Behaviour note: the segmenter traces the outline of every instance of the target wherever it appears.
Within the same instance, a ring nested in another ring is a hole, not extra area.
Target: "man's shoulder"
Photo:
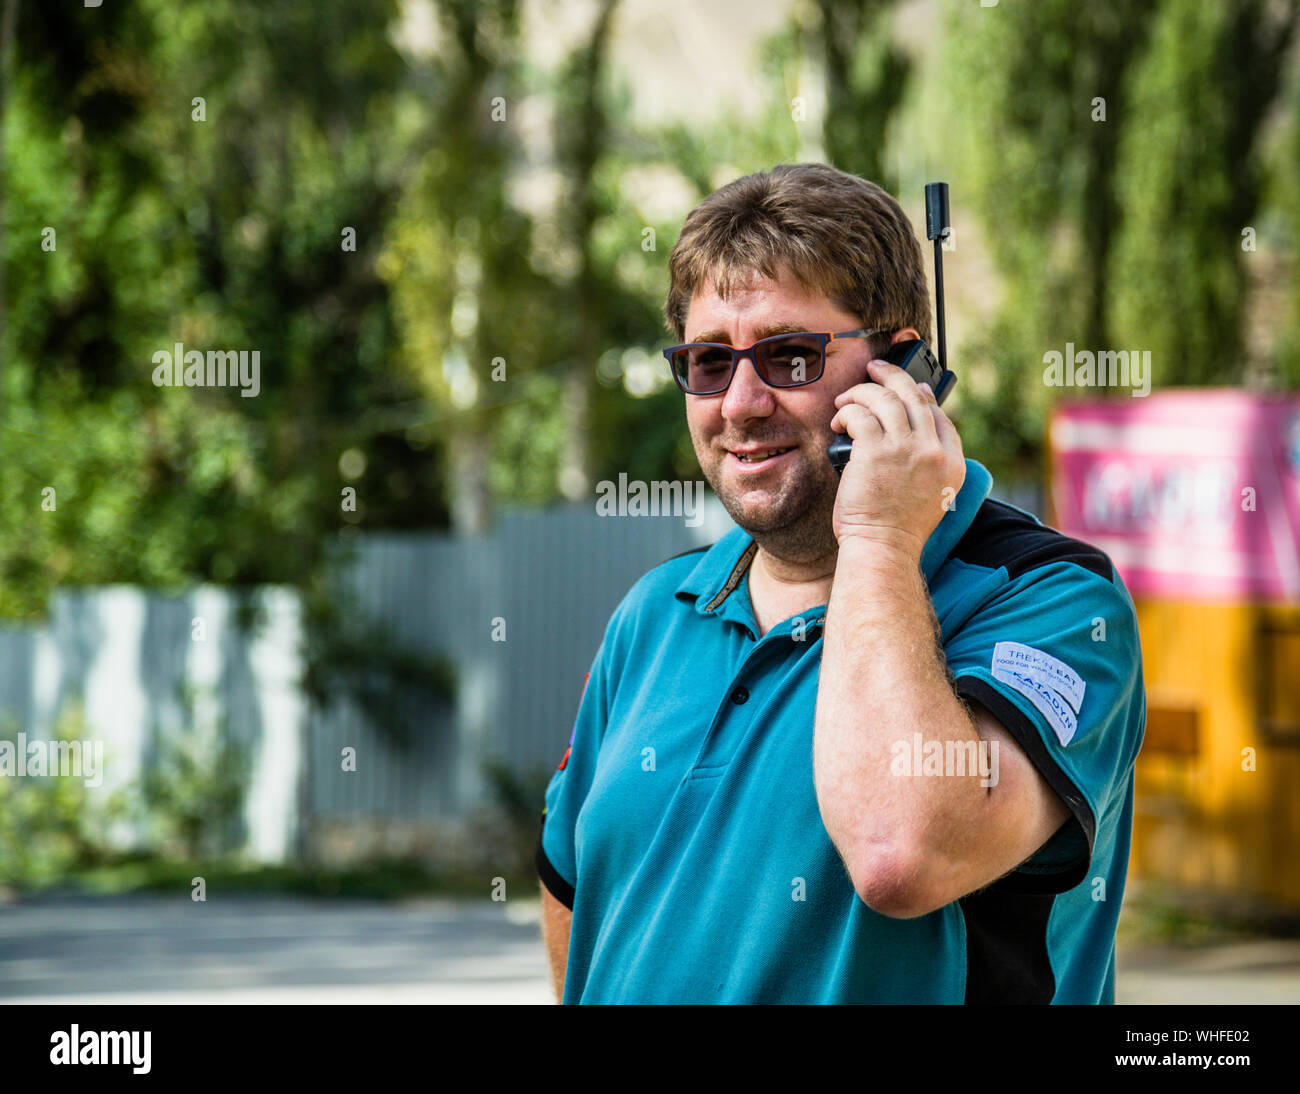
[[[1116,584],[1116,571],[1108,555],[1096,546],[1074,538],[1042,522],[1033,514],[998,499],[985,498],[968,528],[949,553],[949,559],[994,571],[1005,569],[1007,580],[1014,581],[1043,567],[1062,563],[1078,568],[1079,576],[1088,571],[1112,584]]]
[[[649,569],[631,586],[624,600],[624,607],[640,607],[648,602],[661,604],[665,598],[671,598],[682,583],[714,545],[706,544],[686,549],[666,558]]]
[[[691,556],[698,556],[711,549],[714,544],[704,544],[687,549],[669,557],[658,564],[649,572],[653,572],[661,567],[665,566],[679,559]]]
[[[664,559],[642,574],[626,592],[610,617],[606,630],[605,645],[619,651],[621,656],[626,656],[635,642],[647,638],[646,629],[638,624],[644,618],[654,618],[655,630],[659,630],[666,610],[684,602],[674,595],[713,545],[709,544],[690,548]]]

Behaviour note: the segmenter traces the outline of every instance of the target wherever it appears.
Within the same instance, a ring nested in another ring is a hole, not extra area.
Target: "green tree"
[[[887,131],[905,95],[913,63],[890,36],[888,18],[896,7],[896,0],[816,0],[820,16],[820,35],[826,77],[827,108],[824,123],[824,137],[828,161],[841,169],[873,181],[897,195],[900,182],[896,171],[885,162]]]
[[[295,581],[322,561],[322,546],[343,523],[339,488],[352,482],[367,526],[422,526],[447,522],[437,482],[442,450],[407,432],[403,419],[423,393],[396,359],[390,288],[374,271],[379,245],[426,128],[410,108],[407,69],[387,36],[398,9],[395,0],[344,0],[325,19],[286,1],[221,0],[194,7],[154,1],[92,9],[19,3],[5,102],[4,368],[1,452],[11,473],[0,484],[0,511],[27,534],[0,545],[0,612],[35,612],[55,582]],[[253,399],[229,389],[155,388],[153,354],[178,342],[190,349],[256,349],[261,359],[261,392]],[[355,251],[344,243],[344,228],[355,233]]]
[[[1134,75],[1130,123],[1125,127],[1115,177],[1115,190],[1124,211],[1109,269],[1107,301],[1116,345],[1150,348],[1159,385],[1240,384],[1244,379],[1243,318],[1250,289],[1242,232],[1257,217],[1264,185],[1264,125],[1277,101],[1300,13],[1300,2],[1275,5],[1253,0],[1210,5],[1168,0],[1156,19],[1149,47]]]
[[[1043,354],[1068,342],[1087,349],[1142,347],[1151,350],[1156,384],[1234,382],[1240,379],[1241,324],[1247,283],[1241,268],[1240,232],[1259,205],[1262,124],[1280,92],[1283,61],[1294,32],[1295,6],[1240,0],[1213,6],[1186,0],[1140,0],[1124,5],[1076,5],[1063,0],[1041,0],[1033,5],[948,5],[946,79],[951,92],[953,158],[964,202],[978,215],[1004,290],[1003,304],[989,328],[965,346],[974,370],[987,369],[983,383],[967,383],[962,402],[963,433],[997,472],[1036,475],[1046,417],[1054,393],[1042,383]]]

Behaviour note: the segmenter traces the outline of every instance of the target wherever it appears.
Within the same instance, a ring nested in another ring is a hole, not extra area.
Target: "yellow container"
[[[1148,700],[1146,737],[1136,767],[1134,836],[1130,866],[1132,876],[1254,896],[1285,905],[1300,905],[1300,605],[1180,602],[1136,599]]]
[[[1133,878],[1177,884],[1300,908],[1300,397],[1224,389],[1180,389],[1139,397],[1058,402],[1047,425],[1048,524],[1106,551],[1122,575],[1137,607],[1148,705],[1144,743],[1136,763],[1135,812],[1130,871]]]

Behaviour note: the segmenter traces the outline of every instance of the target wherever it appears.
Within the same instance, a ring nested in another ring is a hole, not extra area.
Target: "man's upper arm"
[[[966,704],[981,739],[996,748],[998,786],[990,787],[990,797],[997,798],[999,786],[1007,792],[1000,806],[1004,813],[1003,825],[1008,834],[1002,845],[1010,864],[1006,869],[995,872],[990,881],[1027,861],[1049,842],[1070,817],[1069,808],[1029,759],[1014,737],[987,708],[972,699]]]
[[[557,1002],[563,1002],[572,919],[578,879],[576,832],[577,818],[591,788],[599,746],[603,736],[607,714],[607,680],[605,670],[605,647],[603,643],[583,681],[578,710],[567,746],[547,787],[534,863],[541,883],[542,936],[547,952]]]
[[[541,888],[541,921],[543,941],[546,947],[557,1002],[563,1002],[564,986],[566,974],[568,950],[572,921],[571,909],[562,904],[544,884]]]
[[[546,890],[567,909],[573,908],[577,878],[576,819],[592,782],[598,733],[593,743],[596,700],[588,701],[594,674],[600,674],[600,653],[585,677],[578,711],[568,745],[547,788],[535,859],[538,875]]]
[[[574,905],[578,874],[577,820],[593,783],[599,753],[608,721],[611,692],[609,666],[615,659],[621,605],[607,626],[604,638],[583,680],[577,710],[568,744],[547,787],[535,861],[539,877],[550,893],[570,910]]]
[[[1140,743],[1144,698],[1136,617],[1126,590],[1114,578],[1072,562],[1052,561],[1014,574],[1001,591],[966,620],[945,644],[945,655],[956,682],[956,693],[967,706],[978,731],[999,742],[1000,782],[1009,790],[992,824],[1002,833],[1021,827],[1024,838],[1008,837],[1001,862],[988,864],[987,884],[1011,870],[1007,884],[1026,891],[1059,892],[1075,887],[1087,874],[1098,824],[1125,787]]]

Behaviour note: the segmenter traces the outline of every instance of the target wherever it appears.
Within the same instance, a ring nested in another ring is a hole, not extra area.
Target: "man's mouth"
[[[774,446],[776,447],[729,450],[730,454],[736,462],[747,468],[756,468],[768,463],[794,450],[795,446]]]

